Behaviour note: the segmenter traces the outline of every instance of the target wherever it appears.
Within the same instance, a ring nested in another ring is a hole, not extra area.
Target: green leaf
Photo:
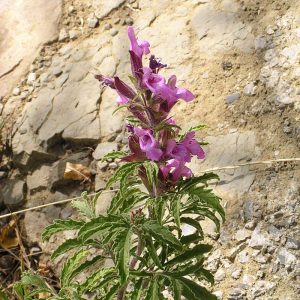
[[[217,300],[217,297],[209,292],[208,290],[192,281],[186,278],[182,277],[183,278],[178,278],[178,281],[180,281],[182,288],[182,293],[185,298],[189,300],[213,300]]]
[[[86,280],[80,287],[81,293],[88,292],[92,292],[99,289],[109,283],[116,277],[115,270],[114,268],[101,268],[89,276]]]
[[[95,193],[97,194],[93,197],[89,195],[88,194],[87,192],[83,192],[80,199],[72,201],[72,205],[79,213],[83,218],[91,219],[96,217],[95,206],[96,201],[99,196],[100,196],[101,192]]]
[[[161,262],[157,254],[157,252],[156,248],[155,248],[153,243],[152,238],[151,236],[146,236],[145,238],[146,242],[146,246],[151,258],[156,265],[157,266],[161,269],[163,269],[162,263]]]
[[[1,290],[0,291],[0,300],[9,300],[8,296]]]
[[[115,252],[116,250],[115,256],[116,254],[116,266],[117,266],[120,277],[120,283],[123,284],[127,281],[129,274],[129,266],[130,250],[132,233],[131,229],[130,229],[122,231],[116,239]]]
[[[70,250],[78,247],[82,245],[82,241],[75,238],[76,239],[71,239],[67,240],[59,246],[56,249],[52,254],[51,257],[52,261],[53,260],[62,254],[63,254]]]
[[[173,217],[175,221],[175,223],[179,229],[181,224],[180,219],[180,215],[181,201],[181,197],[178,195],[177,195],[172,199],[171,206],[171,212]]]
[[[87,257],[89,253],[89,251],[82,249],[76,253],[64,263],[62,270],[60,279],[62,288],[63,287],[66,287],[70,285],[70,280],[71,282],[73,272],[80,266]]]
[[[195,247],[184,252],[168,262],[164,265],[168,266],[176,264],[185,262],[191,259],[195,258],[204,254],[210,251],[211,251],[212,247],[211,245],[205,244],[199,244],[201,245],[196,245]]]
[[[201,235],[200,236],[198,232],[188,235],[184,236],[182,236],[180,240],[181,243],[185,245],[188,245],[192,243],[195,243],[203,239]]]
[[[112,159],[118,159],[123,157],[127,155],[127,152],[123,151],[115,151],[111,152],[105,155],[102,159],[102,161],[104,161]]]
[[[176,249],[180,250],[182,249],[182,245],[178,239],[165,227],[159,224],[155,221],[149,221],[143,224],[143,229],[157,240],[165,244],[165,243],[175,248]]]
[[[113,111],[112,115],[113,115],[118,111],[124,108],[126,108],[130,105],[127,104],[123,104],[125,105],[120,105]]]
[[[181,295],[182,293],[181,288],[182,290],[180,283],[174,278],[170,278],[170,279],[172,286],[174,300],[181,300]]]
[[[204,129],[209,128],[206,124],[199,124],[199,125],[191,127],[189,130],[190,131],[199,131]]]
[[[110,286],[109,292],[101,299],[104,300],[113,300],[115,295],[116,295],[117,292],[120,287],[120,285],[121,284],[117,283],[116,284],[111,287]]]
[[[140,278],[134,285],[134,290],[131,295],[130,300],[140,300],[143,294],[143,285],[144,281],[143,278]]]
[[[42,234],[42,237],[43,241],[47,240],[54,234],[62,231],[69,230],[76,230],[81,228],[84,224],[84,222],[82,221],[78,221],[70,219],[66,219],[68,220],[55,220],[54,223],[46,227]]]
[[[144,169],[145,167],[147,177],[150,185],[152,187],[156,184],[157,180],[157,179],[159,168],[156,162],[152,161],[146,161],[143,163]]]
[[[153,278],[151,282],[145,297],[145,300],[158,300],[159,298],[159,291],[158,280],[157,278]]]
[[[198,176],[194,176],[188,179],[182,180],[180,181],[178,185],[178,189],[181,193],[183,191],[185,192],[190,190],[194,187],[199,184],[203,184],[207,185],[207,181],[212,180],[219,180],[219,176],[213,173],[205,173],[204,175]]]
[[[200,268],[195,272],[195,276],[196,276],[201,279],[203,279],[207,281],[213,285],[214,283],[214,276],[207,270],[201,267],[202,268]]]

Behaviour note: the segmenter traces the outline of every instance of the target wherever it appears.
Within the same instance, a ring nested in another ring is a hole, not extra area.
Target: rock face
[[[58,35],[58,24],[62,10],[62,0],[54,0],[50,1],[44,0],[25,0],[17,1],[3,0],[0,4],[0,34],[1,38],[0,49],[0,96],[6,95],[12,88],[24,73],[33,59],[37,54],[39,49],[44,43],[55,40]]]
[[[234,1],[223,1],[220,8],[216,8],[213,4],[209,3],[202,5],[196,10],[192,20],[192,25],[198,36],[199,42],[199,50],[210,54],[230,49],[235,47],[244,52],[252,52],[254,47],[254,37],[251,31],[251,26],[248,26],[241,21],[238,17],[238,4]]]
[[[27,176],[27,185],[30,192],[34,192],[39,190],[41,189],[45,189],[48,187],[49,183],[49,179],[52,171],[52,167],[44,165],[42,165],[39,169],[35,170],[31,175]]]
[[[191,167],[195,174],[197,174],[204,170],[212,168],[216,166],[220,167],[225,166],[230,166],[242,163],[257,157],[256,140],[254,132],[245,132],[241,133],[235,132],[226,135],[222,135],[214,137],[207,137],[206,140],[209,144],[206,148],[206,159],[203,163],[199,163],[199,160],[193,161]],[[222,171],[218,171],[218,173],[222,179],[217,186],[217,190],[222,193],[228,193],[230,194],[235,193],[241,195],[248,191],[256,175],[250,171],[248,166],[240,168]],[[226,150],[224,150],[223,145],[226,145]]]
[[[116,9],[126,1],[124,0],[112,0],[108,1],[104,0],[93,0],[93,1],[92,5],[95,11],[95,14],[98,19],[101,19],[105,17],[111,12],[115,9]]]
[[[11,209],[15,209],[19,207],[23,204],[25,200],[26,184],[24,181],[16,179],[6,180],[4,187],[2,187],[3,199],[4,204]]]

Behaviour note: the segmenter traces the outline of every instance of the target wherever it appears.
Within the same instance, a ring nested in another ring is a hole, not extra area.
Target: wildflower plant
[[[184,133],[171,117],[170,113],[175,104],[181,100],[188,102],[193,101],[194,95],[187,89],[177,86],[176,76],[172,74],[167,81],[160,73],[167,66],[153,55],[150,56],[148,66],[144,66],[145,56],[151,53],[149,42],[137,40],[133,28],[129,26],[128,33],[130,42],[131,86],[117,77],[95,76],[103,85],[115,90],[118,95],[118,109],[126,108],[129,112],[126,126],[128,133],[128,152],[117,151],[106,155],[105,159],[119,159],[123,162],[107,183],[107,190],[116,183],[120,186],[112,201],[105,215],[96,215],[95,206],[98,194],[93,199],[84,193],[82,199],[73,203],[81,214],[80,219],[57,220],[45,229],[43,236],[44,241],[60,231],[76,230],[76,237],[67,240],[56,249],[52,255],[53,260],[68,251],[72,253],[63,266],[60,279],[60,290],[56,291],[35,274],[25,273],[16,287],[17,294],[25,299],[32,299],[41,292],[49,293],[48,299],[84,299],[88,294],[93,299],[107,299],[154,300],[165,299],[166,292],[175,299],[202,300],[217,299],[201,284],[206,281],[205,286],[214,282],[213,275],[202,266],[213,246],[203,243],[205,233],[202,229],[200,221],[209,218],[219,229],[220,219],[224,219],[224,212],[219,199],[208,186],[208,181],[219,179],[213,172],[195,177],[187,165],[195,155],[200,161],[206,157],[200,142],[195,139],[195,132],[203,128],[201,124]],[[85,279],[78,280],[78,275],[86,271]],[[104,263],[108,258],[113,262],[109,267]],[[184,229],[185,227],[193,228],[187,235]]]

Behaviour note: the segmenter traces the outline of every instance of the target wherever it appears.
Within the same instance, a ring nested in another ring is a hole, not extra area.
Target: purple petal
[[[128,103],[129,101],[130,100],[123,95],[118,92],[118,95],[117,102],[119,105],[123,105]]]
[[[176,94],[178,98],[178,99],[182,99],[188,102],[194,100],[195,96],[188,90],[184,88],[177,88],[177,90]]]
[[[127,98],[132,99],[136,96],[136,94],[132,88],[125,83],[118,78],[120,77],[115,77],[115,87],[119,94],[121,94]]]
[[[153,148],[146,152],[147,159],[148,158],[155,161],[159,161],[162,155],[162,150],[158,148]]]

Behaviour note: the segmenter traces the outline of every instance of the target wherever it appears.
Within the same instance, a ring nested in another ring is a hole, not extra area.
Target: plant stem
[[[137,255],[138,256],[140,256],[142,252],[144,247],[142,239],[139,233],[138,235],[138,243],[136,253],[136,257],[133,257],[132,261],[130,263],[130,269],[134,269],[138,261]],[[117,296],[117,300],[123,300],[125,295],[126,290],[128,285],[128,282],[124,284],[120,289]]]

